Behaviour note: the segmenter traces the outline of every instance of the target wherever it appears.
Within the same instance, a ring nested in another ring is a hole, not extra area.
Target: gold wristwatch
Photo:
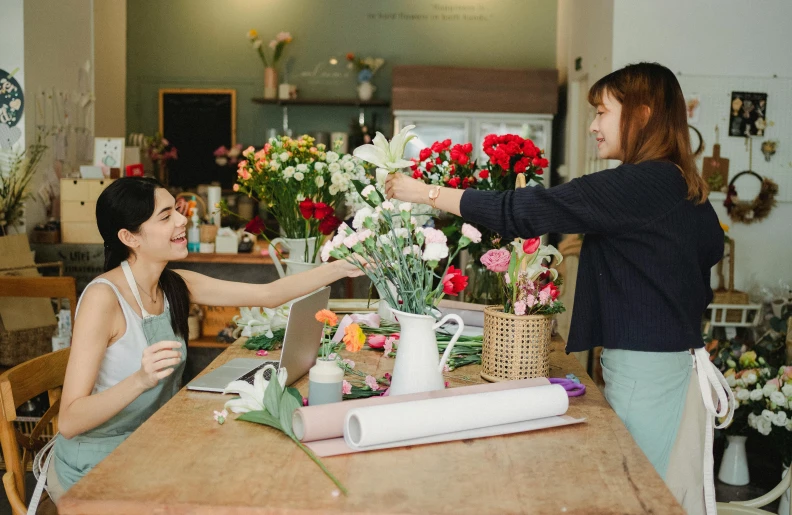
[[[437,198],[438,198],[441,190],[441,186],[433,186],[433,187],[429,189],[428,197],[429,197],[432,207],[436,209],[437,207],[435,203]]]

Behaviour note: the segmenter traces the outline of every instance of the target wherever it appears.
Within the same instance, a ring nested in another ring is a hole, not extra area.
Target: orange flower
[[[333,312],[327,309],[324,309],[316,313],[315,317],[317,321],[331,325],[329,326],[334,326],[338,324],[338,319],[337,315]]]
[[[347,351],[352,352],[356,352],[360,350],[365,342],[366,338],[364,333],[360,326],[356,323],[353,323],[345,328],[345,334],[342,341],[345,343]]]

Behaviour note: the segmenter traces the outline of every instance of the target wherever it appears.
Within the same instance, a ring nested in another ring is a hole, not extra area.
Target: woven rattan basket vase
[[[551,316],[531,315],[520,316],[504,313],[501,306],[486,306],[484,313],[484,329],[482,353],[482,365],[481,378],[493,382],[538,377],[547,377],[549,373],[549,362],[548,358],[551,339]]]

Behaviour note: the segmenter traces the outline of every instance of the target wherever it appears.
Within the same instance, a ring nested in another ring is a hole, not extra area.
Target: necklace
[[[153,298],[139,283],[138,284],[136,280],[135,281],[140,291],[142,291],[152,302],[152,303],[156,304],[157,302],[156,298]],[[155,290],[155,296],[156,294],[156,288]]]

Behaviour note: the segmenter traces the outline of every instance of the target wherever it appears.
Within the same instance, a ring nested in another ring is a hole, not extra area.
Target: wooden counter
[[[294,443],[277,431],[264,426],[229,419],[222,427],[212,419],[213,410],[221,410],[228,396],[183,390],[63,497],[58,507],[61,515],[166,513],[171,514],[410,514],[645,514],[682,515],[683,511],[608,404],[574,357],[563,352],[563,341],[553,343],[550,374],[559,378],[572,371],[589,387],[585,396],[570,399],[569,415],[588,419],[583,424],[515,435],[347,455],[322,460],[349,490],[349,497],[330,495],[336,487]],[[348,356],[357,362],[357,367],[378,376],[392,369],[393,361],[372,350]],[[478,366],[465,366],[446,375],[452,387],[481,382]],[[208,367],[207,371],[233,358],[255,356],[237,341]],[[296,384],[306,394],[307,377]]]
[[[274,260],[269,256],[263,256],[259,254],[247,253],[230,254],[218,253],[190,253],[186,258],[171,262],[172,264],[185,263],[210,263],[233,264],[261,264],[272,265]]]

